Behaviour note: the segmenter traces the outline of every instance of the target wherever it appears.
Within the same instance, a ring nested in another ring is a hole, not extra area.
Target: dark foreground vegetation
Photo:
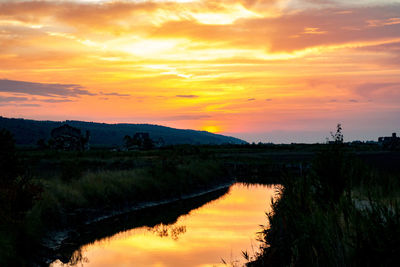
[[[399,158],[391,163],[396,166],[388,166],[389,157],[380,162],[373,158],[369,160],[369,166],[357,156],[343,142],[340,128],[327,150],[317,154],[308,171],[299,177],[286,176],[282,178],[282,186],[279,190],[279,199],[272,204],[273,208],[272,212],[268,214],[268,224],[261,233],[261,252],[251,259],[247,253],[243,253],[250,262],[246,266],[399,266],[400,262],[400,173],[398,167],[400,163]]]
[[[104,219],[151,203],[155,205],[218,189],[235,181],[283,184],[280,201],[274,203],[274,213],[269,215],[271,228],[263,232],[264,245],[260,254],[248,265],[261,266],[268,264],[284,266],[321,265],[362,265],[366,262],[388,264],[396,260],[393,256],[399,249],[399,215],[398,211],[400,160],[399,153],[383,151],[376,144],[362,144],[350,146],[345,144],[285,145],[262,144],[222,145],[178,145],[149,150],[119,151],[104,148],[85,151],[71,151],[49,150],[38,147],[16,147],[12,135],[7,131],[1,129],[0,136],[0,214],[0,266],[29,266],[42,263],[44,258],[49,259],[55,255],[55,251],[62,251],[59,258],[66,262],[74,255],[73,251],[86,241],[91,242],[103,234],[91,234],[87,231],[93,223],[104,223]],[[383,167],[388,172],[384,173],[365,166],[365,162]],[[141,215],[137,214],[126,225],[136,225]],[[164,219],[153,221],[169,223],[172,219]],[[369,253],[370,258],[360,257],[365,253]],[[59,241],[66,243],[75,245],[63,246]]]

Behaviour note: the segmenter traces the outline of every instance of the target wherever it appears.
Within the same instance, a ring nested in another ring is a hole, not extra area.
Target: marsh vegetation
[[[151,150],[119,151],[102,148],[93,148],[88,151],[60,151],[37,148],[15,147],[11,133],[3,130],[0,139],[4,148],[1,152],[1,191],[0,266],[28,266],[35,262],[40,262],[62,244],[53,240],[58,238],[60,233],[70,233],[59,240],[76,240],[82,238],[82,226],[101,219],[112,218],[116,215],[151,203],[155,205],[216,189],[236,181],[283,185],[278,195],[280,199],[274,202],[265,227],[260,235],[261,247],[257,254],[245,252],[249,266],[262,266],[272,264],[283,266],[324,265],[348,266],[350,261],[354,266],[391,265],[398,261],[396,254],[399,250],[399,187],[399,153],[395,151],[382,151],[376,144],[363,144],[351,145],[343,143],[341,133],[333,136],[333,143],[308,145],[304,144],[280,145],[268,144],[216,145],[174,145]],[[69,258],[76,249],[74,246],[66,251]]]
[[[318,153],[312,163],[308,172],[297,178],[286,176],[282,178],[283,187],[279,191],[279,200],[272,203],[272,210],[268,215],[268,223],[262,231],[260,237],[262,251],[253,257],[245,254],[249,261],[248,266],[397,266],[400,262],[400,173],[376,166],[367,165],[344,145],[340,128],[326,151]]]

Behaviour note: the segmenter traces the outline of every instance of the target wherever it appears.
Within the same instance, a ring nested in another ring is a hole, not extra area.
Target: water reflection
[[[60,249],[48,254],[48,260],[53,261],[57,259],[59,264],[64,263],[72,264],[76,251],[86,244],[91,244],[97,241],[112,238],[118,233],[122,233],[128,230],[141,227],[152,228],[160,224],[169,225],[174,224],[180,216],[187,214],[192,210],[198,208],[211,201],[219,198],[228,192],[229,188],[225,188],[191,199],[184,200],[149,208],[135,212],[125,214],[95,223],[88,225],[83,225],[66,240],[64,242]]]
[[[223,262],[239,264],[243,262],[242,251],[247,251],[251,254],[257,251],[256,232],[260,230],[259,225],[266,222],[265,212],[270,211],[270,200],[274,195],[274,188],[257,185],[245,186],[241,184],[234,184],[227,194],[196,209],[192,210],[186,215],[181,216],[176,220],[171,221],[165,220],[160,223],[135,228],[115,234],[108,238],[104,238],[93,243],[82,247],[79,256],[83,260],[70,263],[86,266],[224,266]],[[174,213],[175,207],[163,207],[167,213]],[[60,260],[55,262],[50,266],[61,266]]]
[[[83,267],[83,263],[87,263],[89,262],[88,258],[83,255],[82,253],[82,249],[81,248],[75,251],[74,251],[68,264],[65,264],[69,266],[73,266],[82,265]]]
[[[156,234],[160,237],[171,237],[174,241],[178,240],[179,236],[180,235],[185,233],[186,231],[186,226],[167,225],[161,224],[159,225],[157,225],[151,228],[149,227],[147,230]]]

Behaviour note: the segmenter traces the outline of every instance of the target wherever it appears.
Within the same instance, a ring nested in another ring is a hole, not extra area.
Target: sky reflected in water
[[[251,254],[258,250],[257,234],[261,224],[266,224],[265,212],[270,211],[271,198],[275,196],[275,191],[274,187],[255,185],[248,187],[241,184],[234,184],[226,195],[201,207],[178,219],[176,223],[171,225],[159,225],[153,228],[143,227],[132,229],[83,247],[81,251],[84,261],[77,265],[90,266],[201,266],[224,266],[222,259],[227,262],[241,265],[244,261],[242,251],[246,250]],[[50,266],[62,266],[58,260]]]

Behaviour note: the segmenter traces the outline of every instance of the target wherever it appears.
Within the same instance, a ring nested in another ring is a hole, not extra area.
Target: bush
[[[0,175],[0,184],[7,184],[12,183],[14,179],[18,176],[19,172],[17,156],[16,157],[15,143],[12,134],[8,131],[4,129],[0,129],[0,170],[1,170]]]

